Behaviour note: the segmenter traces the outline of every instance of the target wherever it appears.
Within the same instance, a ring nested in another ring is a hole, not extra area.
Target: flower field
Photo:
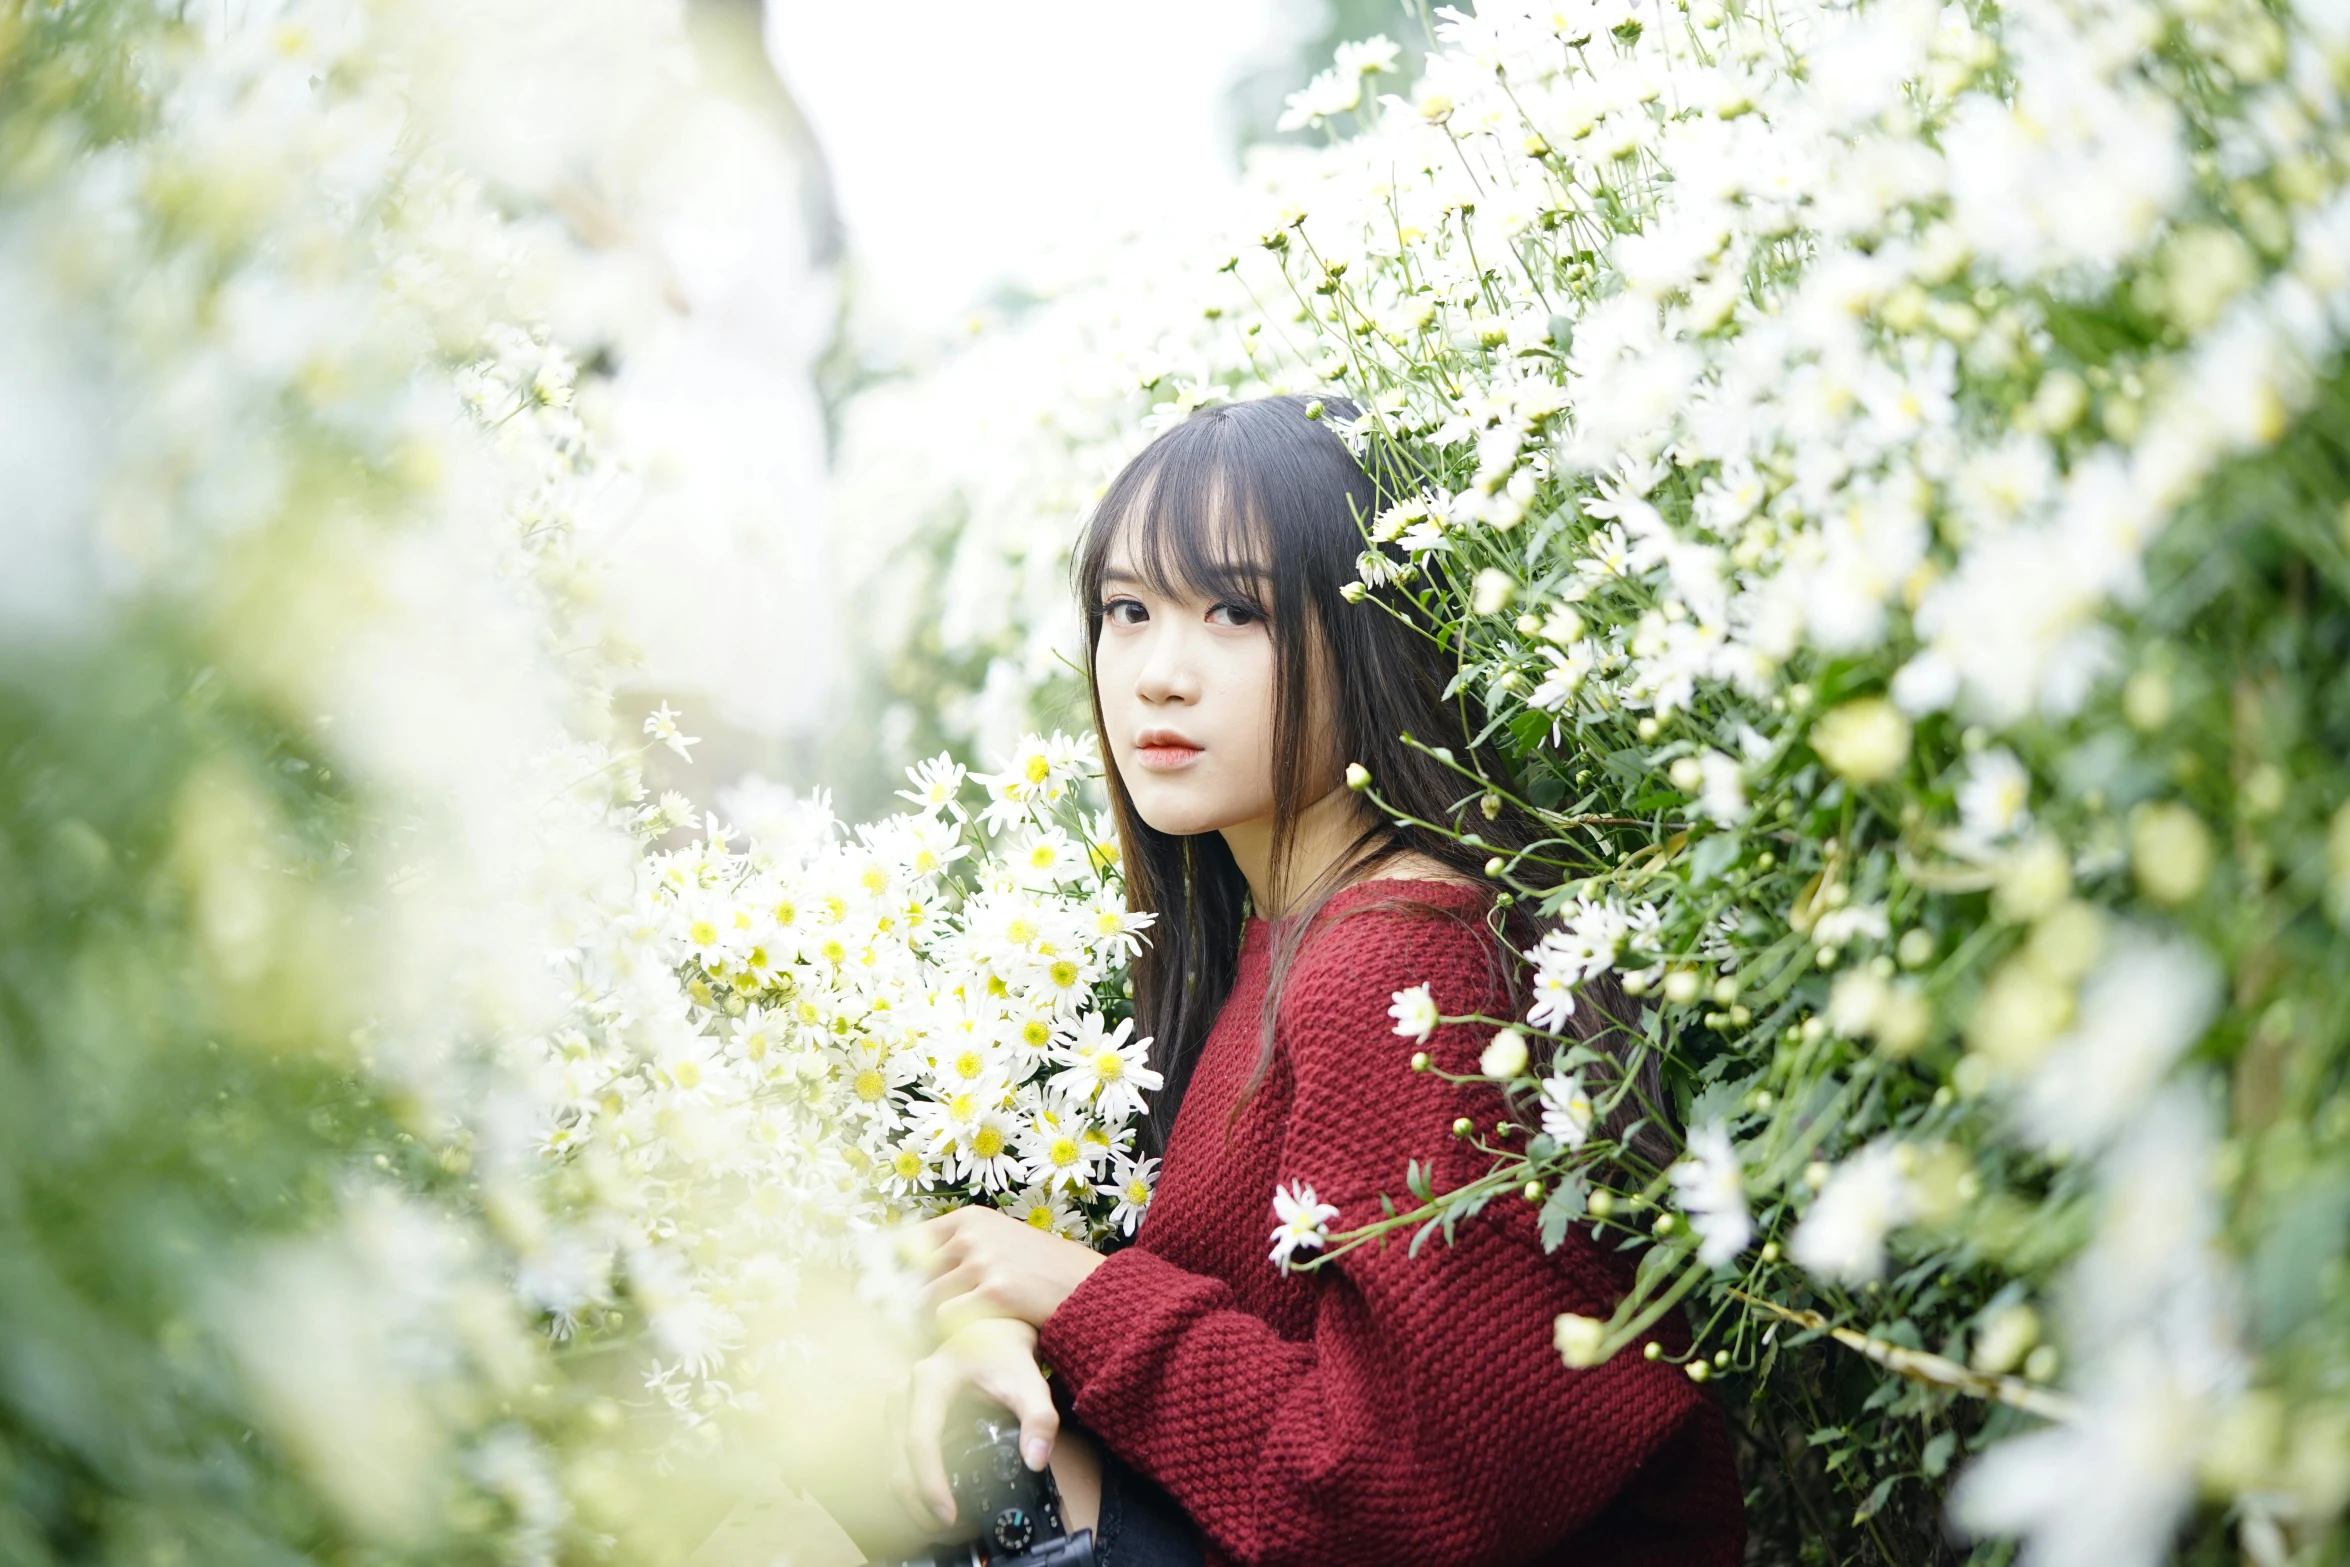
[[[598,587],[631,454],[607,436],[596,345],[660,286],[601,260],[578,213],[692,87],[675,14],[615,1],[294,0],[258,7],[0,0],[0,1446],[0,1558],[12,1561],[677,1561],[774,1468],[779,1432],[846,1451],[912,1332],[892,1222],[973,1198],[1096,1245],[1133,1233],[1153,1180],[1134,1125],[1156,1079],[1124,1013],[1123,961],[1142,940],[1070,721],[1066,556],[1085,502],[1150,433],[1213,401],[1292,391],[1416,490],[1364,524],[1360,612],[1414,602],[1444,628],[1459,701],[1515,772],[1461,777],[1452,835],[1521,803],[1548,835],[1487,874],[1548,919],[1527,957],[1534,1000],[1483,1057],[1524,1114],[1475,1138],[1492,1174],[1449,1192],[1397,1170],[1392,1222],[1347,1235],[1306,1189],[1264,1216],[1280,1267],[1519,1202],[1636,1255],[1638,1287],[1613,1317],[1538,1324],[1570,1365],[1597,1364],[1676,1308],[1738,1431],[1761,1561],[2316,1564],[2350,1559],[2350,701],[2350,104],[2350,16],[2315,0],[1503,4],[1430,14],[1416,80],[1384,39],[1351,43],[1284,119],[1324,142],[1259,147],[1227,227],[1148,243],[843,414],[842,490],[890,543],[857,568],[896,589],[868,627],[923,754],[894,813],[846,825],[820,796],[654,793],[646,766],[695,763],[690,717],[614,703],[632,654]],[[1601,974],[1633,998],[1620,1048],[1660,1067],[1654,1105],[1571,1034]],[[1396,1050],[1439,1023],[1425,990],[1395,997]]]

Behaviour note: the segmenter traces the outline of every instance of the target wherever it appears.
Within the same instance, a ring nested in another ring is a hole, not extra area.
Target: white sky
[[[875,321],[925,336],[959,321],[998,281],[1047,275],[1052,251],[1207,199],[1235,178],[1225,91],[1248,67],[1284,55],[1317,18],[1320,0],[1041,0],[989,5],[967,0],[769,0],[769,38],[779,67],[812,122],[829,160],[850,248]]]

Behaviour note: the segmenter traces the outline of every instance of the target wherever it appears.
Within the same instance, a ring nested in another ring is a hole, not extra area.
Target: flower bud
[[[1571,1313],[1561,1313],[1554,1319],[1554,1345],[1563,1362],[1570,1368],[1582,1369],[1600,1364],[1605,1357],[1606,1324],[1603,1320]]]
[[[1345,780],[1348,788],[1358,792],[1366,790],[1372,782],[1370,771],[1360,763],[1348,763],[1345,774]]]
[[[1505,1028],[1496,1033],[1480,1054],[1479,1069],[1482,1075],[1497,1078],[1514,1078],[1524,1073],[1528,1064],[1529,1052],[1525,1034],[1514,1028]]]
[[[2132,865],[2140,890],[2153,901],[2172,907],[2183,904],[2200,892],[2210,877],[2214,857],[2211,833],[2190,807],[2175,803],[2152,803],[2139,806],[2130,816],[2129,831]]]
[[[1866,785],[1894,777],[1907,759],[1912,735],[1910,720],[1890,702],[1877,697],[1843,704],[1827,714],[1815,725],[1809,737],[1813,748],[1830,769],[1851,782]]]

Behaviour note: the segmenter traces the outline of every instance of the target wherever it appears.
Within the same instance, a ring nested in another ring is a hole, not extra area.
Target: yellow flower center
[[[1096,1053],[1093,1064],[1097,1078],[1105,1084],[1122,1080],[1125,1064],[1122,1057],[1114,1048],[1105,1047]]]
[[[1007,939],[1016,944],[1025,945],[1035,940],[1038,933],[1034,924],[1024,918],[1015,918],[1008,925],[1006,931]]]
[[[1047,759],[1041,755],[1034,755],[1029,760],[1025,769],[1026,780],[1032,784],[1041,784],[1048,778],[1050,769]]]
[[[923,1165],[918,1154],[909,1149],[901,1149],[894,1156],[891,1162],[893,1171],[903,1179],[912,1180],[920,1174]]]
[[[1050,1042],[1050,1027],[1041,1020],[1032,1019],[1022,1027],[1022,1039],[1029,1047],[1041,1049]]]
[[[860,1100],[869,1104],[881,1102],[886,1093],[886,1080],[884,1075],[877,1067],[866,1067],[857,1074],[854,1083],[854,1091]]]
[[[972,1150],[977,1159],[988,1160],[1000,1156],[1004,1150],[1005,1140],[1003,1133],[993,1125],[983,1125],[975,1133],[972,1140]]]
[[[672,1079],[680,1089],[689,1091],[697,1087],[701,1083],[703,1075],[699,1064],[691,1059],[676,1062],[671,1069]]]
[[[1040,1203],[1027,1214],[1025,1221],[1029,1226],[1040,1231],[1051,1231],[1054,1227],[1053,1216],[1050,1207]]]
[[[966,1048],[955,1056],[952,1064],[954,1072],[959,1076],[968,1079],[977,1077],[984,1067],[984,1056],[977,1048]]]
[[[707,919],[697,919],[690,924],[688,931],[689,940],[695,945],[701,947],[708,947],[714,944],[718,938],[718,930],[715,924]]]
[[[1081,1150],[1076,1139],[1063,1134],[1053,1139],[1047,1146],[1048,1161],[1057,1168],[1068,1169],[1078,1164],[1081,1158]]]
[[[1067,988],[1075,983],[1079,974],[1079,967],[1075,962],[1064,959],[1053,963],[1048,972],[1052,982],[1058,987]]]

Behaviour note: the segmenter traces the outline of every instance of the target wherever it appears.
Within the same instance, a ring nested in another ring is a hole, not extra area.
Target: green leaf
[[[1717,1121],[1727,1124],[1736,1114],[1747,1094],[1745,1081],[1716,1081],[1694,1097],[1687,1110],[1685,1124],[1693,1128]]]
[[[1587,1194],[1583,1181],[1578,1177],[1560,1181],[1545,1200],[1539,1215],[1539,1232],[1545,1252],[1554,1251],[1562,1244],[1569,1226],[1585,1214],[1587,1203]]]
[[[1955,1431],[1945,1430],[1932,1437],[1925,1446],[1922,1457],[1922,1469],[1927,1476],[1938,1478],[1945,1472],[1957,1444],[1957,1435]]]
[[[1415,1158],[1408,1163],[1406,1184],[1408,1192],[1425,1202],[1433,1201],[1432,1183],[1430,1169]]]
[[[1879,1481],[1854,1515],[1855,1524],[1861,1523],[1875,1514],[1887,1498],[1899,1476],[1888,1475]]]
[[[1742,847],[1742,839],[1734,833],[1721,833],[1706,837],[1697,844],[1690,856],[1690,883],[1693,887],[1705,885],[1736,862]]]

